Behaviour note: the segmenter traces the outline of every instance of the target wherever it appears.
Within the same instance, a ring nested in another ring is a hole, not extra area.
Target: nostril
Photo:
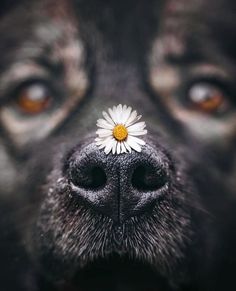
[[[132,180],[131,182],[133,187],[141,191],[154,191],[159,189],[163,187],[167,182],[167,175],[165,171],[163,169],[159,168],[158,169],[150,165],[139,165],[134,171],[132,176]]]
[[[96,190],[104,187],[106,183],[107,179],[106,175],[102,167],[98,166],[87,166],[82,169],[80,168],[75,167],[71,169],[70,176],[71,180],[74,185],[85,189]]]

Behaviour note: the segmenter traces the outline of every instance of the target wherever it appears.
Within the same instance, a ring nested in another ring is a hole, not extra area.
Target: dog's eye
[[[226,110],[229,104],[226,92],[219,86],[212,84],[202,82],[196,84],[196,83],[191,86],[188,91],[187,98],[188,106],[192,109],[200,111],[207,113],[215,113],[222,112]]]
[[[33,115],[38,114],[46,110],[50,105],[52,101],[52,95],[49,89],[45,84],[41,83],[32,83],[34,84],[27,85],[22,87],[15,92],[14,97],[14,102],[16,102],[17,107],[22,111],[27,114],[31,114]]]

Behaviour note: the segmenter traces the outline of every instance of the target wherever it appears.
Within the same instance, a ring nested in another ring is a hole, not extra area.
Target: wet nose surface
[[[167,157],[161,151],[155,150],[147,145],[141,153],[134,152],[126,154],[115,155],[111,154],[106,155],[103,151],[99,150],[95,144],[91,144],[83,148],[73,151],[67,162],[67,174],[69,178],[71,188],[74,195],[85,205],[102,214],[109,217],[116,223],[122,223],[129,218],[150,211],[155,203],[158,203],[158,198],[165,194],[168,186],[169,176],[168,172],[169,164]]]

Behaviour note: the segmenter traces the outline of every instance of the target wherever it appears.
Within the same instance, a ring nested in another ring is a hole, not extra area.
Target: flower
[[[137,122],[142,116],[137,114],[137,112],[132,110],[131,106],[123,105],[119,104],[118,106],[114,106],[108,109],[108,113],[104,111],[102,112],[104,119],[97,119],[97,126],[100,128],[95,132],[98,136],[95,140],[97,145],[100,149],[104,149],[105,153],[108,154],[111,152],[114,154],[116,153],[118,154],[130,152],[132,151],[132,149],[138,152],[141,152],[141,146],[145,145],[145,142],[141,139],[137,137],[143,135],[147,134],[146,126],[145,122]]]

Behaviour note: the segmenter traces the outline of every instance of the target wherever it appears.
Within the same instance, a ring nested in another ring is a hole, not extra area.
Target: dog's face
[[[17,3],[4,12],[0,24],[1,41],[0,46],[0,120],[1,130],[0,156],[1,230],[4,243],[0,245],[2,258],[1,273],[5,274],[1,282],[6,290],[120,290],[219,290],[230,287],[235,260],[234,246],[236,167],[235,49],[236,22],[234,16],[233,1],[102,1],[96,0],[82,1],[46,0]],[[107,108],[121,103],[131,106],[141,114],[146,122],[148,131],[142,151],[119,154],[107,154],[95,144],[96,121]]]

